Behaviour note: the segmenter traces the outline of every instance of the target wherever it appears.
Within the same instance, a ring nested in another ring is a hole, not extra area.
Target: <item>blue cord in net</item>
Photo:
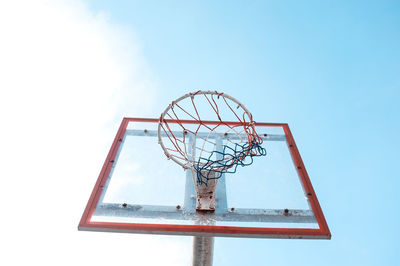
[[[194,167],[197,173],[197,181],[198,185],[208,185],[208,181],[214,179],[220,178],[223,173],[235,173],[238,165],[245,166],[251,165],[253,162],[253,157],[264,156],[266,155],[266,149],[259,144],[255,141],[250,144],[246,143],[242,145],[235,143],[234,148],[224,144],[222,151],[213,151],[208,158],[202,157],[199,158],[197,163]],[[217,159],[219,157],[222,159],[212,160],[213,155],[215,155]],[[212,172],[215,172],[215,175],[211,175]]]

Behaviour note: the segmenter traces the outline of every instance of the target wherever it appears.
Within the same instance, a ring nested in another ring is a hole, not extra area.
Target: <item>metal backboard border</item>
[[[165,224],[125,223],[91,221],[91,218],[94,213],[111,170],[129,123],[130,122],[141,122],[158,123],[160,119],[144,118],[123,118],[122,122],[116,135],[93,190],[79,224],[78,229],[85,231],[94,231],[149,234],[183,235],[196,236],[205,236],[266,238],[327,239],[331,239],[331,234],[314,190],[290,130],[288,124],[284,123],[256,123],[257,126],[283,127],[289,149],[291,155],[303,188],[305,195],[308,199],[312,210],[315,216],[319,228],[266,228],[207,225],[187,225]],[[192,120],[180,121],[187,124],[196,124],[199,122]],[[218,123],[215,121],[202,121],[207,124],[212,125]],[[226,122],[229,124],[234,124],[237,122]],[[168,120],[169,123],[175,123],[171,120]]]

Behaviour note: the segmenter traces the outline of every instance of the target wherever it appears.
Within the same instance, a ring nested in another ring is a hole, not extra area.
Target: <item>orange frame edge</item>
[[[78,226],[78,230],[132,233],[180,235],[196,235],[211,236],[234,237],[278,238],[290,238],[331,239],[331,234],[318,200],[295,142],[287,123],[256,123],[257,126],[279,126],[283,128],[292,158],[305,193],[309,201],[319,227],[318,229],[302,228],[268,228],[246,227],[224,226],[190,225],[160,224],[124,223],[106,222],[91,222],[91,217],[94,212],[103,190],[105,184],[109,176],[114,159],[116,155],[123,138],[129,122],[145,122],[158,123],[160,119],[148,118],[123,118],[123,119],[107,156]],[[180,121],[189,124],[194,124],[199,122],[192,120]],[[219,121],[202,121],[207,124],[215,124]],[[237,122],[227,122],[227,124],[234,124]],[[167,122],[175,123],[172,120]]]

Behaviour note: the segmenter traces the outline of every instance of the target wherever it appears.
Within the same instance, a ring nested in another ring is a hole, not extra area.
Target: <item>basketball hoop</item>
[[[261,145],[263,141],[257,134],[255,130],[255,123],[250,112],[236,99],[226,94],[215,91],[200,91],[189,93],[172,102],[161,115],[158,127],[158,140],[167,158],[182,166],[186,170],[188,169],[192,171],[193,180],[196,185],[198,210],[213,210],[215,206],[215,188],[218,180],[223,173],[235,173],[238,165],[245,166],[252,164],[254,156],[266,156],[266,151]],[[214,120],[211,126],[208,120],[206,121],[203,117]],[[228,122],[225,117],[229,117],[235,120]],[[175,131],[173,126],[178,127]],[[202,102],[201,108],[198,105]],[[191,119],[194,123],[189,123]]]

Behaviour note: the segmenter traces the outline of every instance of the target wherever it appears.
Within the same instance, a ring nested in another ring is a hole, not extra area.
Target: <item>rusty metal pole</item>
[[[193,239],[193,266],[212,266],[213,258],[214,237],[207,237],[195,236]]]
[[[198,194],[195,188],[195,185],[191,171],[187,171],[185,193],[185,208],[192,209],[197,209],[197,207],[208,209],[212,208],[215,209],[215,193],[221,197],[220,201],[225,204],[221,204],[222,207],[226,205],[226,199],[226,194],[221,194],[221,189],[223,188],[225,192],[225,181],[223,175],[223,187],[215,191],[215,187],[213,190],[214,197],[209,203],[204,199],[205,206],[201,207],[198,203],[203,203],[203,200],[198,201],[198,197],[191,196]],[[213,260],[214,237],[202,236],[193,236],[193,266],[212,266]],[[196,141],[196,139],[190,136],[189,141],[189,154],[191,154],[192,158],[195,158],[195,149],[191,150],[195,145],[192,143]],[[217,184],[213,179],[213,187]],[[221,144],[221,139],[218,139],[218,144]]]

